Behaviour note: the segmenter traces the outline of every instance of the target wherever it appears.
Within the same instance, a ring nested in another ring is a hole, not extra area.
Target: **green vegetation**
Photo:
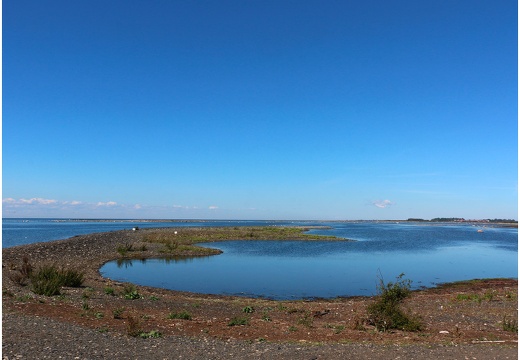
[[[339,334],[345,329],[345,325],[337,325],[331,324],[327,324],[323,327],[333,329],[335,334]]]
[[[59,295],[62,287],[79,287],[82,285],[84,277],[84,273],[71,269],[59,268],[55,265],[44,265],[35,271],[31,271],[30,278],[33,292],[40,295],[50,296]]]
[[[186,311],[183,311],[178,313],[176,312],[172,312],[168,315],[168,319],[174,319],[191,320],[192,318],[192,317],[190,313]]]
[[[474,301],[479,303],[480,304],[483,300],[492,301],[494,296],[495,295],[491,292],[487,292],[483,295],[477,294],[457,294],[456,299],[458,301]]]
[[[106,287],[105,286],[104,291],[105,294],[114,296],[115,294],[115,290],[111,287]]]
[[[399,305],[404,299],[410,295],[410,290],[411,280],[407,280],[403,279],[404,274],[400,274],[397,278],[395,283],[390,282],[385,284],[382,278],[380,278],[380,284],[378,288],[379,295],[375,302],[369,305],[367,309],[370,324],[375,326],[378,331],[385,331],[389,329],[398,329],[408,331],[421,331],[422,325],[418,318],[408,316],[401,310]]]
[[[253,307],[251,306],[247,306],[243,308],[243,312],[246,313],[253,313],[255,311]]]
[[[158,338],[162,337],[162,334],[160,332],[156,330],[153,330],[149,332],[140,332],[138,336],[145,339],[150,338]]]
[[[299,318],[297,323],[300,325],[302,325],[308,327],[312,327],[313,323],[313,316],[309,313],[311,312],[306,311],[303,317]]]
[[[461,222],[466,220],[463,218],[446,218],[440,217],[442,218],[434,218],[429,221],[434,222]]]
[[[122,316],[125,310],[125,308],[124,307],[121,307],[117,308],[112,311],[113,317],[115,319],[122,319]]]
[[[249,325],[250,319],[247,317],[234,317],[228,324],[228,326],[236,326]]]
[[[133,251],[133,244],[126,242],[123,244],[118,244],[116,249],[118,253],[122,256],[126,256],[128,252]]]
[[[132,284],[128,284],[124,286],[123,290],[123,294],[124,298],[130,300],[134,300],[142,298],[142,297],[138,292],[137,288]]]
[[[504,331],[515,332],[517,333],[518,331],[518,322],[516,318],[514,318],[510,320],[504,315],[503,321],[502,324],[502,328]]]

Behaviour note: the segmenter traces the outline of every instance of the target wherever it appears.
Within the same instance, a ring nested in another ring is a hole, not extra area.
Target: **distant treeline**
[[[513,219],[492,219],[472,220],[467,220],[463,218],[434,218],[430,220],[423,219],[419,218],[410,218],[406,220],[408,221],[417,222],[478,222],[499,223],[518,223],[518,221]]]

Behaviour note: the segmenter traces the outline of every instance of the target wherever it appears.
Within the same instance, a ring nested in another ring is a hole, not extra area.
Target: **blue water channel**
[[[312,233],[331,235],[351,239],[356,241],[227,241],[200,245],[219,249],[224,252],[220,255],[199,258],[138,260],[106,263],[100,270],[102,275],[115,280],[175,290],[209,294],[232,295],[277,299],[330,298],[341,296],[374,295],[377,290],[378,279],[382,277],[386,282],[393,281],[400,274],[413,281],[412,288],[430,287],[440,283],[481,278],[518,278],[518,232],[517,228],[481,227],[466,225],[440,224],[401,224],[364,222],[358,223],[326,223],[331,229],[311,230]]]

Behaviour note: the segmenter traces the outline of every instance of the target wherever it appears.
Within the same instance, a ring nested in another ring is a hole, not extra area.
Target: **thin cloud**
[[[392,205],[394,205],[394,203],[389,200],[377,200],[372,202],[373,205],[379,208],[386,208]]]
[[[2,200],[2,202],[6,204],[17,205],[44,205],[57,204],[58,202],[57,200],[40,198],[36,198],[26,199],[22,198],[17,200],[12,198],[7,198]]]
[[[98,202],[96,206],[100,207],[103,206],[109,207],[116,206],[117,204],[116,202],[110,201],[108,202]]]
[[[219,208],[218,206],[209,206],[210,211],[211,210],[215,210]]]

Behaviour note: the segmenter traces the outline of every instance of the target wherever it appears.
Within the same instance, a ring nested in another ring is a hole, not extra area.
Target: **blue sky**
[[[3,157],[2,192],[4,217],[167,218],[218,219],[404,219],[411,217],[517,218],[518,121],[517,110],[517,1],[505,0],[288,1],[55,1],[3,0]]]

